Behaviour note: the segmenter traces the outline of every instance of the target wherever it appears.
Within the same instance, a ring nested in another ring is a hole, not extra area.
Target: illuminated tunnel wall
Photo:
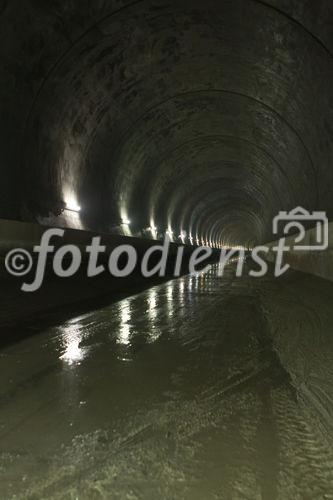
[[[122,0],[74,1],[13,0],[1,2],[1,59],[3,67],[2,90],[7,96],[0,118],[2,145],[0,217],[154,238],[172,230],[175,239],[183,233],[184,241],[249,245],[272,240],[272,218],[281,210],[289,210],[299,205],[311,210],[322,209],[333,215],[332,180],[332,67],[333,36],[330,22],[333,12],[332,0],[226,0],[186,1],[144,0],[133,2]],[[81,206],[79,213],[67,209]]]

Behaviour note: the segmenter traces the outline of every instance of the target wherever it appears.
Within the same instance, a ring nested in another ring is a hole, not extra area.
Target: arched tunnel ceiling
[[[170,227],[177,235],[182,231],[200,240],[249,244],[271,240],[272,218],[281,210],[288,210],[300,205],[310,210],[323,209],[333,216],[332,181],[332,5],[331,1],[251,0],[166,1],[158,0],[92,2],[60,1],[48,6],[44,1],[29,0],[22,11],[19,2],[2,2],[2,21],[8,27],[3,31],[2,57],[5,62],[6,91],[16,92],[16,101],[10,98],[4,105],[4,138],[10,133],[4,147],[2,216],[40,219],[53,212],[53,223],[77,224],[72,216],[57,216],[60,207],[74,199],[82,208],[79,218],[79,227],[100,230],[117,230],[122,218],[131,220],[129,231],[136,235],[149,226],[157,226],[160,232]],[[24,177],[24,188],[22,192],[13,187],[17,174]]]

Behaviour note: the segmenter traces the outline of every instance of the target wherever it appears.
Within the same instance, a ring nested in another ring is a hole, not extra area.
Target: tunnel
[[[324,0],[0,0],[1,50],[0,276],[1,288],[0,329],[0,498],[9,499],[208,499],[318,500],[333,495],[333,311],[333,228],[333,145],[333,2]],[[122,276],[134,253],[136,257],[131,276]],[[169,252],[164,267],[158,263],[167,242]],[[142,271],[148,256],[157,273]],[[24,280],[37,282],[44,266],[36,291],[22,284]],[[92,271],[93,244],[101,253]],[[104,271],[113,263],[119,265],[114,276]],[[277,262],[288,270],[277,275]],[[305,237],[302,246],[296,230]],[[206,251],[207,263],[199,259]]]

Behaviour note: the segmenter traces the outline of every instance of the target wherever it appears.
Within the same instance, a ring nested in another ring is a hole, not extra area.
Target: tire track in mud
[[[312,500],[328,498],[333,490],[333,453],[307,414],[299,407],[293,390],[285,379],[281,381],[278,367],[274,366],[262,378],[253,377],[251,384],[241,385],[226,392],[220,389],[217,398],[201,395],[194,401],[183,402],[178,400],[154,411],[133,418],[129,429],[124,429],[110,441],[112,436],[83,436],[74,443],[72,449],[64,450],[65,460],[58,459],[59,466],[55,465],[48,479],[32,488],[31,493],[21,498],[69,498],[73,492],[80,492],[79,499],[108,498],[121,499],[125,491],[132,491],[134,499],[154,498],[152,492],[159,488],[161,498],[188,499],[200,498],[197,493],[203,490],[210,494],[207,498],[219,498],[225,500],[243,498],[268,500]],[[205,470],[210,461],[205,456],[203,461],[200,456],[212,436],[220,440],[221,456],[224,485],[213,475],[211,484],[198,480],[198,471]],[[73,456],[81,456],[75,469]],[[90,454],[90,460],[85,463],[86,453]],[[150,422],[143,427],[143,420]],[[112,490],[115,496],[108,496]],[[168,470],[165,476],[165,463]]]
[[[297,404],[292,396],[292,389],[287,387],[283,390],[280,388],[274,392],[273,402],[277,428],[280,438],[280,489],[283,484],[288,485],[290,492],[290,498],[310,500],[333,498],[333,448],[321,431],[315,417],[304,406]]]

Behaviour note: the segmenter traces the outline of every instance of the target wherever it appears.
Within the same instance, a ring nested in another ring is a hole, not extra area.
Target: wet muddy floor
[[[330,385],[331,345],[322,350],[332,322],[333,283],[299,273],[278,282],[272,278],[235,278],[232,265],[223,278],[217,277],[218,265],[198,276],[186,276],[154,287],[94,312],[75,317],[56,326],[41,328],[36,324],[38,332],[0,350],[0,498],[45,499],[198,499],[235,499],[300,500],[333,499],[333,451],[330,429]]]

